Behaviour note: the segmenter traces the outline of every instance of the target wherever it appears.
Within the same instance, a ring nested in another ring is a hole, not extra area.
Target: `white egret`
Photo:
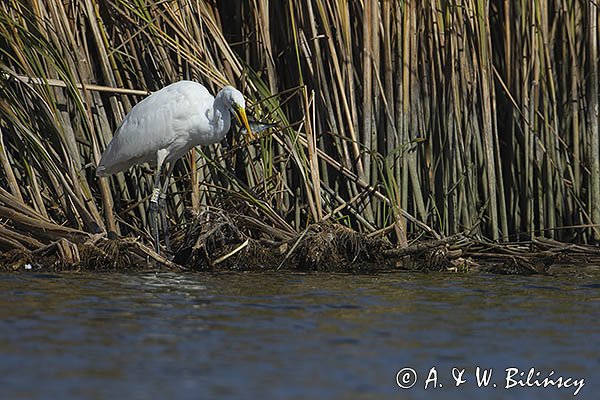
[[[253,137],[245,111],[245,101],[243,95],[233,87],[225,86],[214,98],[203,85],[190,81],[179,81],[163,88],[137,103],[126,116],[116,131],[113,138],[103,153],[95,174],[100,177],[108,176],[126,170],[133,165],[147,162],[155,169],[154,188],[150,203],[150,226],[157,251],[159,251],[159,237],[157,223],[157,213],[159,209],[165,234],[165,246],[169,252],[168,230],[164,207],[165,193],[175,162],[195,146],[218,143],[224,138],[231,126],[231,113],[235,113],[243,123],[249,135]],[[165,181],[162,188],[160,182],[162,167],[168,164]]]

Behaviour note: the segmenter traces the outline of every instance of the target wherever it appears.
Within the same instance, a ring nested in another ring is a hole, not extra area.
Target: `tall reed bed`
[[[59,1],[7,0],[0,7],[0,248],[39,248],[55,237],[110,230],[122,234],[147,235],[146,209],[153,181],[145,167],[136,167],[107,181],[94,178],[95,166],[121,119],[142,96],[178,79],[196,79],[214,92],[229,82],[248,95],[251,113],[258,119],[275,122],[280,126],[249,146],[233,134],[226,143],[195,151],[178,165],[170,185],[169,205],[173,218],[184,222],[186,206],[222,205],[234,197],[248,221],[273,239],[288,239],[314,221],[334,220],[373,235],[387,235],[402,246],[411,238],[463,232],[496,240],[511,240],[542,236],[564,240],[588,241],[600,238],[600,156],[598,121],[598,15],[595,2],[587,0],[517,1],[503,0],[412,1],[236,0],[123,1],[85,0]]]

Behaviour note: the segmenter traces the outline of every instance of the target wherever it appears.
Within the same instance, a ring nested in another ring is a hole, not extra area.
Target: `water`
[[[598,398],[600,359],[600,269],[591,267],[580,273],[564,272],[554,277],[527,277],[399,273],[368,276],[313,274],[92,274],[0,274],[0,399],[242,399],[293,399],[322,398],[335,399],[430,398],[547,399],[571,399],[577,387],[506,388],[506,368],[515,367],[524,372],[523,381],[531,367],[541,382],[553,370],[552,378],[585,380],[576,398]],[[396,382],[398,370],[412,367],[419,377],[412,389],[401,389]],[[479,388],[474,376],[477,368],[492,369],[492,377],[487,387]],[[455,388],[452,369],[464,369],[465,383]]]

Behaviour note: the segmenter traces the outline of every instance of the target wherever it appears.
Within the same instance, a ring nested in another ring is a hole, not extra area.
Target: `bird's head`
[[[234,88],[230,86],[225,86],[223,90],[230,108],[235,114],[240,122],[243,123],[251,139],[254,139],[254,135],[250,128],[245,110],[246,103],[244,98],[241,92]]]

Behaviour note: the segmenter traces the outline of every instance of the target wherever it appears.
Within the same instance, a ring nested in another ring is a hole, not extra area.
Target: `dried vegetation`
[[[503,271],[543,271],[549,260],[558,261],[566,248],[575,257],[596,260],[600,228],[600,151],[598,123],[598,14],[594,1],[566,0],[519,2],[494,0],[424,1],[200,1],[10,0],[0,3],[0,246],[2,262],[9,270],[44,260],[58,268],[119,269],[156,262],[174,269],[267,268],[366,270],[406,267],[452,270],[478,269],[468,257],[485,258],[493,254]],[[123,116],[146,94],[180,78],[197,80],[213,90],[231,83],[248,95],[251,115],[278,125],[247,146],[235,132],[222,144],[194,151],[178,164],[170,184],[169,208],[179,246],[172,263],[149,249],[147,209],[152,177],[142,165],[110,179],[95,179],[94,167]],[[408,265],[407,257],[422,262]]]

